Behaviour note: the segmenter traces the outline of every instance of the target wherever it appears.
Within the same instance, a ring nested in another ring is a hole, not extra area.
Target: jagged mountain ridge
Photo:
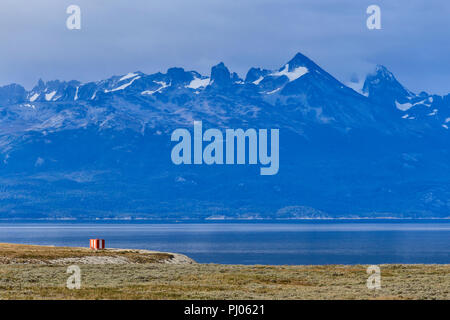
[[[0,87],[0,201],[5,217],[114,217],[127,215],[138,217],[206,217],[215,215],[237,217],[295,217],[300,212],[319,212],[331,216],[447,216],[449,211],[448,122],[450,108],[449,97],[421,93],[417,95],[404,88],[386,68],[380,66],[366,79],[362,88],[351,89],[337,80],[304,55],[298,54],[277,70],[250,69],[244,80],[221,63],[213,67],[209,77],[179,68],[171,68],[165,73],[147,74],[135,72],[92,83],[49,81],[40,81],[30,92],[16,84]],[[259,177],[255,167],[198,167],[174,166],[170,161],[170,134],[174,128],[183,127],[192,128],[193,120],[202,120],[205,127],[232,128],[280,128],[280,174],[271,178]]]
[[[168,102],[172,99],[178,107],[183,100],[190,100],[195,104],[201,104],[204,96],[216,90],[242,98],[258,98],[258,102],[273,105],[290,103],[290,97],[298,95],[300,100],[306,96],[310,100],[319,99],[325,96],[331,100],[342,96],[351,97],[359,104],[370,105],[369,109],[359,121],[368,120],[369,113],[377,113],[372,104],[384,105],[384,111],[379,116],[386,118],[386,112],[397,112],[401,118],[409,120],[419,119],[426,120],[435,120],[443,129],[448,129],[450,96],[429,95],[423,92],[417,95],[405,89],[385,67],[377,66],[376,72],[368,76],[358,95],[330,75],[305,56],[299,54],[277,71],[253,68],[249,71],[244,81],[235,73],[230,73],[223,62],[212,68],[211,77],[205,77],[194,71],[185,71],[181,68],[170,68],[166,74],[159,73],[147,75],[141,72],[135,72],[120,76],[114,76],[106,80],[82,84],[77,81],[62,82],[57,80],[45,82],[41,80],[32,90],[28,91],[16,84],[0,87],[0,106],[17,106],[16,111],[20,112],[20,107],[35,109],[40,107],[40,103],[53,103],[59,106],[62,102],[95,104],[115,97],[128,99],[132,98],[139,103]],[[359,116],[359,110],[351,110],[348,102],[345,110],[340,110],[341,100],[331,110],[323,110],[329,105],[309,110],[318,114],[317,118],[328,121],[341,117],[343,113],[351,112],[351,117]]]

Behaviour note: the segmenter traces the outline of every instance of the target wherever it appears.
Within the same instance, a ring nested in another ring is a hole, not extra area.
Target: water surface
[[[375,221],[327,221],[314,220],[291,223],[169,223],[146,224],[116,223],[111,224],[101,223],[92,224],[82,223],[0,223],[0,242],[4,242],[64,246],[89,246],[89,238],[105,238],[107,247],[122,248],[136,248],[183,253],[201,263],[246,264],[347,264],[414,263],[450,263],[450,221],[446,220],[430,221],[417,220]]]

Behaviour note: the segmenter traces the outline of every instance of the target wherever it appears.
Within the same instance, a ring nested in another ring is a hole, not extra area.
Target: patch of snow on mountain
[[[252,82],[253,84],[257,85],[265,78],[262,76],[261,75],[258,79]]]
[[[402,111],[406,111],[412,107],[413,105],[410,103],[406,103],[402,104],[397,102],[396,100],[395,102],[397,109],[401,110]]]
[[[266,92],[266,94],[271,95],[269,94],[273,94],[280,90],[282,88],[278,88],[274,90],[269,92]]]
[[[56,91],[52,91],[51,93],[45,94],[45,97],[46,101],[50,101],[56,93]]]
[[[197,89],[202,87],[206,87],[209,84],[210,80],[209,78],[202,79],[198,78],[194,78],[186,87],[188,88]]]
[[[432,112],[427,115],[429,116],[433,116],[437,114],[438,110],[439,109],[433,109],[433,111]]]
[[[148,90],[141,92],[141,94],[146,95],[151,95],[157,92],[159,92],[163,89],[169,86],[171,84],[164,83],[166,82],[158,81],[154,81],[161,86],[161,87],[156,90],[152,91]],[[209,82],[209,79],[208,80]]]
[[[298,67],[293,70],[294,71],[288,71],[289,69],[289,64],[286,64],[284,68],[282,70],[271,74],[273,76],[283,76],[283,75],[288,77],[289,81],[293,81],[299,78],[309,72],[309,70],[305,67]]]
[[[74,99],[74,100],[78,100],[78,92],[79,88],[77,85],[75,94]]]
[[[32,102],[34,102],[39,96],[38,92],[37,94],[36,92],[32,97],[31,96],[29,100]]]
[[[450,117],[445,119],[445,123],[449,123],[450,121]]]
[[[417,102],[413,104],[412,103],[412,107],[416,106],[417,105],[424,105],[428,107],[432,106],[428,103],[429,99],[424,99],[426,100],[422,100]]]
[[[123,76],[123,77],[119,79],[119,82],[124,81],[124,80],[138,76],[138,74],[134,73],[128,73],[128,74]]]
[[[126,88],[131,85],[134,81],[140,78],[140,76],[139,76],[137,77],[136,77],[129,82],[118,87],[111,90],[109,90],[105,89],[105,93],[117,91],[122,90]]]

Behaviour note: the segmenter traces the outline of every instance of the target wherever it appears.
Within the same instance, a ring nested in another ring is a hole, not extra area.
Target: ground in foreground
[[[165,253],[161,254],[128,250],[94,252],[82,249],[28,246],[18,247],[12,245],[0,244],[0,299],[450,299],[450,265],[381,265],[381,290],[369,290],[366,285],[368,276],[366,272],[367,266],[359,265],[346,266],[340,265],[312,266],[251,266],[204,264],[197,264],[190,260],[175,260],[179,263],[170,263],[173,259]],[[69,262],[77,262],[81,270],[81,289],[66,289],[66,283],[70,274],[66,273]],[[101,260],[84,259],[88,257],[110,257]]]

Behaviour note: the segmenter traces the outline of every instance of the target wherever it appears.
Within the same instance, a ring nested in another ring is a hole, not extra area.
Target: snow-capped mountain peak
[[[273,105],[289,101],[295,105],[295,100],[304,105],[314,106],[319,113],[318,120],[327,122],[355,118],[355,113],[369,121],[372,117],[370,107],[356,107],[362,98],[354,90],[368,98],[371,102],[364,102],[363,105],[376,104],[374,111],[387,110],[384,116],[425,122],[436,121],[433,127],[440,127],[449,115],[448,98],[422,92],[417,95],[403,87],[391,72],[385,66],[377,65],[374,71],[368,75],[363,86],[361,81],[353,82],[345,86],[301,53],[297,53],[293,58],[276,70],[270,70],[259,67],[250,69],[243,81],[235,72],[231,72],[222,62],[212,67],[210,76],[204,76],[195,71],[187,71],[182,68],[169,68],[166,73],[147,74],[137,71],[126,73],[95,82],[81,83],[77,81],[45,81],[41,79],[29,92],[19,85],[0,86],[0,106],[22,103],[33,106],[36,111],[42,103],[56,104],[61,102],[80,103],[84,102],[101,103],[117,96],[133,103],[142,103],[142,99],[149,100],[144,103],[187,103],[195,106],[198,97],[202,101],[210,99],[213,94],[221,93],[229,99],[245,100],[250,96],[261,101],[261,103]],[[352,106],[341,109],[346,103]],[[352,112],[352,117],[343,115]],[[356,99],[352,104],[348,101]]]
[[[129,72],[96,82],[81,83],[76,81],[41,81],[29,91],[16,84],[0,87],[0,167],[2,182],[1,194],[3,213],[12,216],[30,214],[29,207],[38,218],[61,214],[69,216],[115,216],[130,212],[159,218],[159,214],[192,216],[220,212],[257,212],[263,216],[274,216],[278,209],[296,204],[307,204],[338,216],[349,215],[348,208],[354,208],[355,216],[362,212],[389,212],[416,217],[448,216],[450,189],[446,183],[450,178],[448,159],[450,126],[450,96],[431,95],[424,92],[415,95],[402,86],[386,68],[378,66],[363,84],[369,97],[364,97],[340,82],[301,53],[275,70],[253,68],[249,70],[244,81],[222,63],[212,67],[210,76],[178,68],[152,74]],[[170,159],[171,149],[170,134],[177,128],[192,129],[194,120],[201,120],[205,128],[276,128],[280,130],[280,172],[269,180],[253,174],[251,166],[174,166]],[[234,199],[224,206],[223,198]]]
[[[381,102],[386,100],[389,101],[396,100],[400,102],[406,102],[409,97],[414,96],[414,94],[403,87],[391,72],[384,66],[380,65],[376,65],[374,72],[370,73],[366,78],[362,91],[369,97],[374,98]]]
[[[308,73],[309,70],[305,67],[301,66],[293,68],[288,64],[286,64],[282,69],[277,72],[269,74],[272,76],[285,76],[290,80],[288,81],[293,81]]]

